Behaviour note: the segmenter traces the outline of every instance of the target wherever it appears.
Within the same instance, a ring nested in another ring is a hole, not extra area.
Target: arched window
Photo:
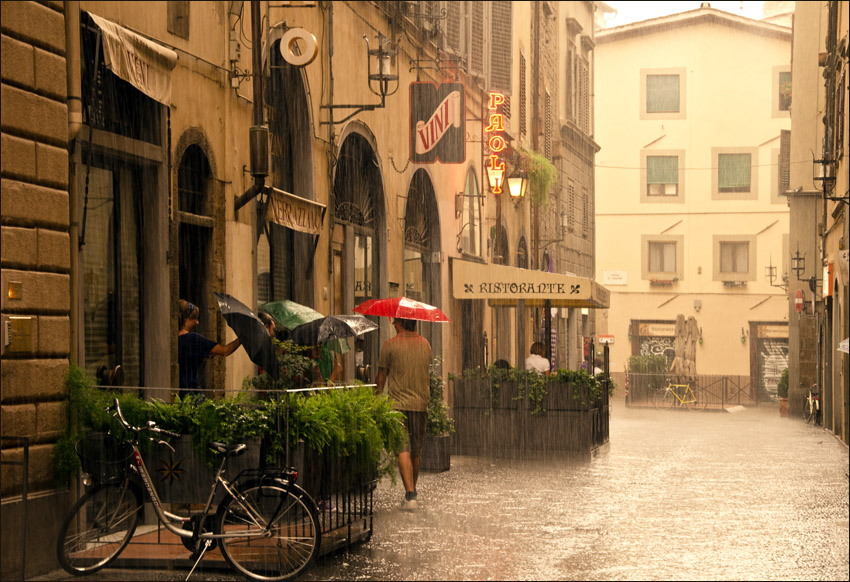
[[[467,172],[462,206],[459,248],[464,253],[480,257],[481,204],[479,189],[476,174],[472,167]]]

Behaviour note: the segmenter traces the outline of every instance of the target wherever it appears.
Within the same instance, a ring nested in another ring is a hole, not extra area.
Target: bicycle
[[[134,427],[124,420],[117,398],[106,411],[116,417],[130,437],[122,441],[109,434],[97,433],[81,438],[76,448],[83,467],[83,483],[88,489],[74,506],[62,525],[57,545],[58,558],[62,567],[71,574],[88,574],[108,566],[129,544],[138,524],[145,495],[151,501],[158,520],[171,532],[180,537],[195,562],[187,577],[191,576],[204,554],[218,545],[227,562],[235,569],[250,579],[269,581],[287,580],[301,573],[317,554],[321,534],[316,503],[296,482],[296,469],[252,469],[243,471],[231,482],[224,477],[227,461],[245,452],[247,445],[212,443],[211,448],[223,456],[203,511],[185,517],[165,511],[138,447],[141,434],[174,450],[161,436],[176,437],[180,435],[158,428],[152,420],[144,427]],[[225,497],[213,514],[213,501],[221,486]]]
[[[688,409],[705,409],[708,403],[703,399],[698,398],[697,393],[691,388],[690,384],[677,384],[669,383],[666,388],[656,391],[653,396],[653,403],[656,408],[672,408],[676,407]]]
[[[804,417],[807,423],[820,424],[820,393],[811,389],[810,388],[804,406]]]

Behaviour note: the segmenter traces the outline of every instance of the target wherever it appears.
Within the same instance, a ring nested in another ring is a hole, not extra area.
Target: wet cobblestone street
[[[399,510],[402,486],[382,481],[376,493],[375,535],[353,551],[325,559],[301,578],[305,580],[486,580],[494,579],[565,580],[611,579],[624,580],[708,579],[725,580],[848,580],[848,449],[823,430],[797,420],[781,419],[775,406],[732,413],[662,411],[625,408],[619,399],[612,412],[610,449],[586,465],[569,467],[552,463],[453,457],[450,472],[422,474],[419,486],[420,508],[412,514]]]
[[[538,461],[517,461],[454,456],[448,473],[422,473],[419,484],[419,508],[414,512],[401,511],[402,485],[383,480],[375,492],[375,525],[373,538],[346,551],[323,558],[298,580],[787,580],[848,580],[848,449],[824,430],[797,420],[780,418],[776,406],[729,412],[664,411],[625,408],[619,399],[613,403],[610,448],[588,463],[572,465]],[[133,571],[108,568],[89,577],[73,578],[60,571],[37,580],[184,580],[187,571]],[[198,571],[191,580],[243,580],[234,571]]]

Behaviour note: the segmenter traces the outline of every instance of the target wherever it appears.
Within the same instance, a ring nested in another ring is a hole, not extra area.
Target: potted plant
[[[777,385],[777,396],[779,399],[779,407],[780,417],[786,418],[789,416],[788,411],[788,368],[784,368],[783,372]]]
[[[444,381],[439,371],[440,357],[435,357],[430,367],[430,396],[428,406],[428,414],[425,439],[423,443],[420,469],[429,471],[442,472],[450,469],[450,448],[451,436],[454,432],[454,423],[448,413],[448,406],[443,398],[444,392]]]

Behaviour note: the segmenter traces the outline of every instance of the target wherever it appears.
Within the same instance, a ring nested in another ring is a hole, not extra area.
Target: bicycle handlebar
[[[146,431],[167,436],[170,437],[177,438],[181,435],[157,427],[153,421],[149,421],[147,427],[134,427],[124,418],[120,408],[119,402],[117,398],[113,398],[113,405],[107,409],[108,412],[113,413],[124,427],[124,428],[137,434]]]

